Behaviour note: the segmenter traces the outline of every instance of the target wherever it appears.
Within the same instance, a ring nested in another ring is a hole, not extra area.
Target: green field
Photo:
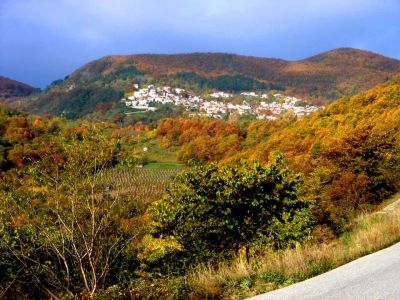
[[[178,169],[183,168],[183,165],[179,163],[160,162],[159,162],[151,162],[145,165],[144,166],[145,169],[164,169],[162,170],[169,169]]]

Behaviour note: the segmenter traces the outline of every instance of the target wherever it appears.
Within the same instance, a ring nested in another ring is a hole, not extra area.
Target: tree
[[[185,254],[191,262],[196,262],[234,254],[245,248],[246,258],[250,257],[250,248],[258,243],[276,248],[284,248],[303,240],[310,234],[312,224],[311,217],[310,203],[298,197],[298,189],[301,182],[300,178],[291,174],[282,164],[283,155],[278,155],[276,160],[265,167],[256,162],[250,165],[245,162],[235,165],[218,166],[215,162],[204,166],[197,165],[192,170],[177,176],[167,193],[153,208],[154,230],[153,235],[162,238],[168,236],[174,237],[183,247]]]
[[[72,296],[80,294],[93,300],[98,290],[119,282],[121,273],[117,268],[127,260],[132,260],[130,267],[135,268],[135,253],[127,254],[125,250],[139,234],[141,226],[135,223],[136,217],[144,212],[131,206],[138,205],[130,197],[121,195],[102,179],[102,174],[113,165],[118,150],[98,129],[91,127],[86,129],[76,138],[63,140],[60,136],[60,147],[48,147],[41,158],[30,165],[21,191],[3,192],[0,196],[4,201],[0,207],[0,267],[8,267],[2,279],[8,285],[3,289],[0,283],[0,296],[19,289],[17,283],[21,283],[24,289],[30,289],[27,294],[41,293],[39,298],[45,294],[52,298]],[[13,204],[18,212],[6,208]]]

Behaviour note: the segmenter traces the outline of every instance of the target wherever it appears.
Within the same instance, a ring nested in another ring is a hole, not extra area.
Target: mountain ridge
[[[288,95],[302,98],[310,102],[321,104],[340,97],[352,95],[384,82],[400,74],[400,60],[390,58],[368,51],[350,48],[338,48],[300,60],[288,61],[282,59],[258,57],[224,53],[200,52],[185,54],[152,54],[108,55],[83,65],[62,80],[56,80],[44,91],[23,104],[22,109],[36,113],[62,114],[67,110],[72,117],[82,117],[97,111],[109,114],[111,110],[121,113],[120,100],[126,92],[132,92],[134,84],[146,85],[153,84],[184,88],[199,94],[206,94],[213,90],[219,90],[231,92],[233,87],[235,92],[257,90],[277,90]]]
[[[369,88],[400,72],[400,60],[386,57],[377,53],[351,48],[338,48],[299,60],[286,60],[278,58],[267,58],[226,53],[198,52],[183,54],[146,54],[112,55],[106,56],[86,64],[71,74],[72,79],[89,68],[93,70],[93,65],[102,64],[106,72],[122,63],[133,65],[138,69],[154,76],[162,74],[173,74],[178,72],[187,71],[198,73],[199,75],[214,76],[236,73],[283,85],[294,94],[301,96],[308,95],[332,100],[338,97],[350,93],[344,86],[337,87],[332,83],[341,83],[345,80],[351,78],[356,82],[350,84],[356,89],[353,93]],[[322,81],[322,87],[314,87],[317,81]],[[362,76],[367,76],[366,81]],[[331,91],[331,95],[326,93]]]

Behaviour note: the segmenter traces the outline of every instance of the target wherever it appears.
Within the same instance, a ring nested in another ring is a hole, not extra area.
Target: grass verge
[[[204,265],[190,272],[187,277],[187,281],[199,298],[236,299],[243,299],[313,277],[351,261],[389,246],[400,241],[400,206],[387,213],[377,213],[359,216],[348,232],[344,233],[340,238],[329,244],[307,245],[293,249],[275,252],[267,251],[253,258],[250,263],[239,257],[231,264],[221,263],[218,267],[213,267]]]

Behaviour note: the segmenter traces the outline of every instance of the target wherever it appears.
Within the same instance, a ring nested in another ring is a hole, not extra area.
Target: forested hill
[[[89,79],[101,75],[114,74],[118,76],[133,70],[158,78],[165,74],[173,75],[182,72],[193,72],[200,76],[211,77],[226,75],[241,74],[268,83],[283,87],[290,93],[299,96],[310,96],[318,98],[335,99],[343,95],[353,94],[383,82],[394,75],[400,73],[400,61],[382,56],[371,52],[348,48],[340,48],[298,61],[288,61],[280,59],[254,57],[220,53],[202,53],[167,55],[144,55],[108,56],[92,62],[79,69],[71,75],[71,79],[75,81]]]
[[[145,85],[152,84],[180,87],[200,95],[216,90],[238,93],[244,91],[266,91],[276,90],[291,96],[297,96],[311,102],[323,103],[328,100],[332,100],[344,95],[351,95],[388,80],[400,72],[400,61],[369,52],[350,48],[341,48],[298,61],[286,61],[281,59],[261,58],[219,53],[201,53],[166,55],[139,55],[109,56],[90,62],[63,79],[56,80],[42,93],[33,97],[22,106],[24,110],[34,113],[64,115],[71,118],[84,117],[96,115],[98,119],[104,119],[107,114],[108,120],[124,118],[123,107],[120,100],[126,92],[132,92],[135,84]]]
[[[3,100],[12,98],[16,97],[20,97],[30,95],[35,89],[33,87],[23,83],[10,79],[6,77],[0,76],[0,101]]]

